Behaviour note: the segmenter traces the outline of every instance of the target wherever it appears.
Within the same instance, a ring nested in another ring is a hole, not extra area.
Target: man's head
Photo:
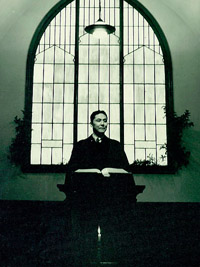
[[[93,132],[98,136],[103,136],[107,129],[107,124],[108,124],[107,120],[108,120],[106,112],[102,110],[98,110],[98,111],[93,112],[90,117],[90,122],[93,128]]]

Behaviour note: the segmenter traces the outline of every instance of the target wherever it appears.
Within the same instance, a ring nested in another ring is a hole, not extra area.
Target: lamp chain
[[[99,0],[99,19],[101,19],[101,0]]]

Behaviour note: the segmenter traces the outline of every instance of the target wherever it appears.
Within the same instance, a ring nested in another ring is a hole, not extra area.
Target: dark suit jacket
[[[75,144],[72,153],[70,160],[67,167],[67,173],[72,172],[78,169],[96,168],[101,170],[106,167],[117,168],[122,168],[128,171],[129,167],[128,160],[124,151],[120,143],[117,141],[104,136],[101,143],[96,143],[91,135],[89,138],[82,140]]]

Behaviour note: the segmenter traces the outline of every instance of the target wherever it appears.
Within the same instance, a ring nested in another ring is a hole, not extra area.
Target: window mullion
[[[76,0],[76,17],[75,36],[75,55],[74,62],[75,66],[74,67],[75,71],[74,72],[74,127],[73,125],[74,129],[73,142],[76,143],[77,141],[77,136],[78,118],[78,73],[79,67],[78,69],[79,63],[79,14],[80,0]]]
[[[123,33],[124,35],[123,28],[123,0],[120,0],[120,53],[120,69],[119,67],[120,74],[119,72],[120,78],[120,141],[123,146],[124,144],[124,91],[123,93],[124,88],[123,83],[124,85],[124,66],[123,47],[124,42]]]

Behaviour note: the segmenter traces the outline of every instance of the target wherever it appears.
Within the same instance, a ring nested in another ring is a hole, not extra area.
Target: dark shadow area
[[[200,246],[199,241],[200,233],[199,224],[200,218],[199,203],[133,203],[129,205],[119,202],[114,205],[96,205],[96,203],[75,203],[70,207],[67,202],[46,202],[24,201],[0,201],[1,208],[0,213],[0,240],[1,266],[120,266],[124,267],[135,266],[143,266],[147,267],[152,266],[199,266],[199,252]]]

